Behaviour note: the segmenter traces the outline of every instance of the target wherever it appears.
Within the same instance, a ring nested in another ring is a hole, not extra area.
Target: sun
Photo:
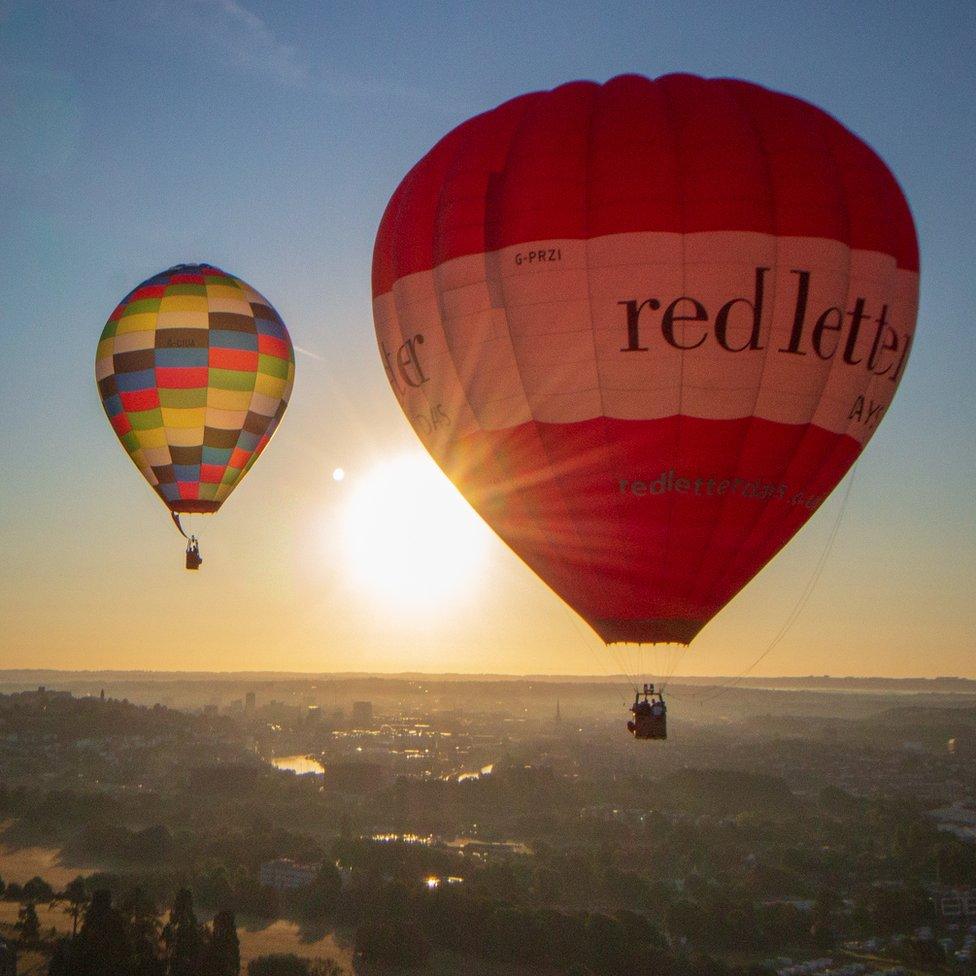
[[[426,610],[474,594],[476,578],[484,566],[490,531],[430,458],[424,455],[408,454],[382,462],[357,479],[347,472],[346,483],[352,491],[341,519],[345,563],[351,580],[372,597],[379,596],[402,607]]]

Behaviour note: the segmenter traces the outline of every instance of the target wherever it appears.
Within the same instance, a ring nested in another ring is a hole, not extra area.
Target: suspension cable
[[[622,684],[618,679],[621,673],[633,688],[637,691],[636,677],[629,672],[617,648],[612,644],[607,644],[606,649],[610,651],[620,669],[620,673],[616,675],[611,672],[602,653],[598,653],[597,656],[603,670],[613,681],[611,686],[620,696]],[[581,629],[575,613],[564,603],[560,600],[583,647],[584,646],[589,655],[593,653],[593,643]],[[621,695],[621,701],[625,706],[629,704],[627,698]],[[602,651],[603,647],[598,650]]]
[[[792,628],[802,613],[810,599],[822,574],[836,538],[848,503],[854,481],[856,465],[851,470],[835,521],[821,554],[807,583],[787,619],[762,652],[744,670],[734,677],[726,684],[720,686],[713,694],[697,699],[699,705],[712,701],[734,687],[752,672],[755,667],[768,656]]]

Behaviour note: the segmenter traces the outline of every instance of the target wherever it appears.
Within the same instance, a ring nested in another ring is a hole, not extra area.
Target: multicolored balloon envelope
[[[520,97],[466,122],[443,138],[406,176],[387,207],[378,232],[373,263],[374,316],[382,361],[403,410],[434,458],[496,532],[607,641],[688,643],[794,534],[842,478],[878,426],[903,375],[914,332],[918,287],[918,252],[912,217],[895,179],[873,150],[824,112],[801,100],[741,81],[673,75],[654,80],[624,75],[601,85],[583,81]]]
[[[176,265],[142,282],[120,302],[104,327],[96,355],[96,378],[103,406],[126,452],[172,513],[216,513],[264,450],[284,413],[294,381],[295,356],[285,324],[267,300],[245,282],[209,264]]]

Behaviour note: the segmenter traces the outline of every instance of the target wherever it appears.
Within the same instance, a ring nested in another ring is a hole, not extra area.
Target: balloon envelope
[[[142,282],[120,302],[104,327],[96,356],[96,378],[104,409],[125,450],[171,512],[215,513],[265,449],[285,410],[294,380],[294,351],[286,327],[268,300],[244,282],[212,265],[176,265]]]
[[[854,462],[892,400],[911,346],[917,308],[918,256],[914,226],[905,199],[887,167],[868,146],[828,115],[804,101],[741,81],[674,75],[655,80],[627,75],[600,85],[584,81],[514,99],[449,132],[407,175],[387,206],[377,235],[373,268],[374,316],[382,361],[400,405],[432,455],[489,525],[606,640],[687,643],[799,529]]]

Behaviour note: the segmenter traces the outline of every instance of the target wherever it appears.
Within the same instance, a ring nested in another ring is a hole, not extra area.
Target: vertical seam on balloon
[[[485,281],[489,288],[489,295],[498,294],[502,296],[502,305],[491,304],[491,308],[502,315],[509,342],[509,347],[522,390],[522,396],[528,420],[502,429],[507,436],[520,428],[531,429],[536,440],[540,440],[537,426],[530,409],[527,393],[520,371],[506,305],[504,301],[505,287],[501,276],[500,245],[488,239],[487,224],[493,178],[503,180],[509,157],[518,132],[528,113],[533,100],[522,100],[520,117],[511,130],[500,168],[489,170],[480,218],[486,227],[482,257]],[[539,533],[546,546],[543,550],[537,542],[528,544],[515,531],[510,540],[499,533],[499,537],[528,568],[559,598],[559,595],[533,563],[553,562],[553,555],[559,550],[549,533]],[[521,494],[519,475],[504,452],[498,452],[496,446],[495,463],[509,486],[507,491],[508,503],[517,507],[516,521],[539,521],[532,509]],[[532,563],[524,554],[527,550],[534,558]],[[539,93],[540,98],[547,93]]]
[[[455,437],[441,442],[433,441],[429,444],[417,435],[421,442],[438,466],[453,482],[459,473],[453,467],[454,460],[453,453],[458,443],[463,441],[463,437]],[[468,405],[474,423],[477,429],[477,433],[488,433],[482,425],[479,417],[471,406],[470,399],[458,373],[456,361],[453,356],[453,350],[449,347],[448,352],[458,385]],[[395,333],[399,334],[401,339],[405,339],[405,332],[402,326],[396,299],[395,291],[396,285],[400,278],[396,277],[391,287],[390,293],[393,306]],[[489,281],[488,269],[491,264],[489,257],[489,243],[486,233],[481,256],[486,285]],[[402,201],[405,194],[401,194],[391,219],[398,235],[402,217],[405,209],[402,205]],[[433,223],[430,229],[432,243],[434,240],[434,233],[438,226],[438,216],[441,210],[443,183],[433,215]],[[436,271],[432,259],[431,278],[439,313],[443,319],[442,306],[440,300],[440,295],[436,288],[437,278]],[[510,479],[511,475],[506,464],[496,455],[495,460],[501,470],[504,479]],[[529,565],[510,540],[502,538],[505,543],[521,561]],[[399,249],[395,246],[399,241],[396,236],[391,235],[389,249],[395,255]],[[483,224],[485,219],[487,206],[487,199],[480,201],[481,217]],[[519,499],[517,504],[521,513],[525,510]],[[461,149],[454,156],[455,161],[461,156]],[[426,390],[423,390],[427,403],[430,403]],[[487,175],[490,180],[493,171],[488,171]],[[401,403],[401,408],[406,416],[406,410]],[[442,325],[446,343],[447,337]],[[479,514],[480,510],[472,505]],[[499,310],[504,313],[504,307]]]
[[[557,488],[562,505],[565,510],[565,497],[559,487],[556,477],[556,468],[540,432],[540,422],[536,418],[531,404],[519,361],[516,342],[512,330],[506,303],[503,308],[505,325],[512,348],[513,360],[529,413],[527,429],[531,429],[542,455],[546,458],[550,484]],[[507,173],[512,152],[518,140],[519,134],[530,118],[537,117],[540,107],[538,102],[533,102],[530,109],[528,105],[513,130],[500,171],[501,178],[507,183]],[[557,562],[560,554],[560,545],[554,544],[548,524],[544,535],[548,549],[545,558]],[[572,529],[577,538],[578,543],[582,548],[582,540],[575,525],[568,519],[563,519],[564,524]],[[502,295],[506,294],[505,280],[500,274],[500,264],[498,264],[499,275],[496,280]],[[533,512],[535,506],[530,507],[520,498],[523,507],[530,517],[534,517]],[[540,102],[552,97],[552,91],[540,92]],[[486,276],[490,266],[486,261]],[[504,210],[504,199],[499,203]]]
[[[403,337],[396,291],[396,287],[400,277],[396,261],[400,234],[400,221],[405,193],[404,186],[408,180],[412,180],[415,170],[411,170],[394,192],[387,211],[390,220],[389,229],[384,245],[386,250],[385,257],[389,264],[390,284],[388,294],[393,333]],[[391,388],[405,419],[412,429],[416,433],[404,406],[391,382]],[[374,329],[376,333],[377,351],[381,360],[385,362],[381,335]],[[373,298],[374,316],[375,322],[375,303],[377,298],[382,298],[382,294]]]
[[[399,267],[394,267],[393,274],[394,276],[390,291],[395,320],[395,332],[399,334],[401,341],[406,341],[406,337],[401,312],[401,304],[397,287],[412,274],[399,275]],[[405,191],[399,198],[395,213],[394,228],[391,244],[398,244],[401,237],[401,227],[410,193]],[[418,436],[425,448],[431,453],[425,441],[420,438],[412,419],[406,408],[406,400],[400,407],[407,421]],[[428,233],[433,245],[437,213],[436,208],[431,211],[431,221]],[[421,386],[420,392],[426,403],[430,406],[429,392]],[[416,170],[412,170],[408,177],[412,183],[417,179]],[[399,252],[399,247],[392,245],[390,249],[395,257]],[[434,276],[431,268],[431,285],[436,294]],[[431,444],[437,448],[437,443],[432,440]],[[399,290],[399,295],[403,294],[402,286]],[[407,190],[414,189],[408,185]]]
[[[668,121],[668,127],[672,134],[671,147],[674,158],[674,169],[680,217],[680,230],[681,252],[680,264],[681,272],[681,295],[685,294],[687,216],[686,191],[679,141],[680,135],[667,86],[668,76],[658,79],[662,98],[663,113]],[[684,424],[682,415],[683,405],[683,385],[686,349],[682,348],[680,355],[679,384],[679,394],[674,445],[676,454],[680,457]],[[668,507],[666,538],[664,549],[664,564],[669,565],[672,548],[675,509],[678,499],[669,495],[667,499]]]
[[[528,417],[525,423],[506,428],[509,432],[522,426],[534,428],[536,423],[529,402],[527,391],[521,371],[505,299],[505,285],[501,270],[501,262],[496,257],[501,252],[500,233],[497,241],[490,241],[486,232],[484,244],[485,250],[483,256],[485,280],[490,287],[488,292],[502,295],[502,304],[497,308],[503,319],[510,346],[512,358]],[[487,221],[491,190],[491,177],[496,176],[499,180],[504,181],[512,151],[519,132],[530,114],[532,105],[527,105],[512,130],[498,170],[489,173],[486,187],[482,220]],[[533,512],[521,495],[520,489],[516,489],[517,477],[511,478],[511,468],[507,458],[498,458],[499,463],[503,465],[512,481],[509,492],[516,490],[519,507],[528,518],[533,518]],[[551,558],[551,554],[557,552],[557,547],[547,532],[544,539],[550,552],[545,554],[545,558]],[[538,430],[534,429],[534,436],[539,439]],[[528,563],[520,554],[516,553],[522,561]],[[546,97],[547,93],[540,93],[540,97]]]
[[[245,413],[244,424],[246,425],[253,405],[258,376],[260,369],[260,352],[258,352],[258,366],[253,377],[253,384],[248,399],[248,403]],[[233,491],[243,480],[250,468],[246,466],[250,463],[250,459],[245,465],[240,468],[233,482],[230,490]],[[255,339],[259,343],[257,327],[254,312],[253,304],[248,298],[247,302],[255,331]],[[243,426],[238,435],[236,443],[236,449],[241,449],[242,438],[246,431]],[[208,311],[208,396],[209,394],[209,349],[210,345],[209,310]],[[269,306],[267,301],[260,293],[256,293],[261,299],[265,306]],[[249,287],[250,292],[255,292],[255,289]],[[247,297],[242,292],[242,300]],[[264,433],[258,439],[259,443]]]
[[[163,434],[163,438],[166,448],[168,466],[172,469],[173,465],[172,448],[162,412],[162,407],[160,404],[160,428]],[[172,275],[164,272],[167,276],[163,287],[163,291],[160,299],[161,303],[165,296],[171,280]],[[158,379],[156,371],[157,351],[155,345],[156,338],[154,334],[154,377],[158,391]],[[160,494],[168,508],[179,500],[175,498],[173,502],[168,501]],[[178,493],[178,483],[175,477],[175,470],[174,472],[172,485],[176,487]],[[156,323],[158,331],[158,318],[161,310],[157,310]]]
[[[526,403],[530,423],[537,423],[534,410],[531,404],[518,356],[517,347],[509,318],[506,300],[503,311],[506,329],[512,348],[512,352],[518,378]],[[503,186],[508,182],[507,174],[512,152],[527,119],[534,116],[538,113],[538,106],[533,104],[532,109],[525,112],[519,120],[512,133],[500,171],[500,175],[503,181]],[[500,271],[500,262],[496,280],[504,297],[506,293],[505,280]],[[546,99],[551,97],[552,91],[540,92],[540,99]],[[501,208],[504,212],[504,201],[500,201]],[[500,252],[502,248],[500,243],[496,251]]]
[[[815,111],[813,116],[819,129],[827,155],[831,161],[840,192],[841,208],[844,216],[846,233],[845,237],[847,269],[844,302],[844,315],[851,296],[851,259],[853,248],[849,192],[842,168],[837,158],[823,117]],[[815,425],[814,420],[824,393],[830,386],[839,358],[835,355],[830,362],[809,419],[788,460],[782,467],[784,482],[801,451],[802,446],[807,442]],[[771,520],[767,528],[767,537],[779,532],[784,524],[788,524],[794,509],[789,507],[781,517]],[[829,460],[845,437],[838,434],[835,440],[822,454],[817,469],[821,468]],[[815,511],[810,511],[778,548],[769,554],[768,560],[783,548],[813,515]],[[722,584],[735,575],[731,571],[741,566],[737,560],[724,575],[718,578],[717,583]],[[740,549],[752,540],[759,522],[754,522],[743,539]],[[743,586],[764,567],[760,566],[743,582]],[[839,125],[831,119],[830,123]]]
[[[440,285],[447,260],[437,260],[438,247],[443,230],[442,216],[444,209],[444,198],[450,175],[458,169],[458,164],[468,148],[474,129],[470,126],[461,130],[463,135],[444,170],[444,178],[441,182],[434,209],[434,225],[432,229],[432,241],[434,245],[432,256],[433,267],[431,272],[433,289],[442,331],[448,356],[453,367],[458,387],[461,391],[468,410],[480,429],[484,429],[481,421],[474,409],[468,389],[463,381],[446,326],[447,316]],[[488,243],[486,234],[484,259],[487,268],[487,251]],[[449,444],[456,443],[457,437],[453,436],[448,439]],[[432,404],[424,389],[427,404]],[[440,256],[446,253],[441,248]]]
[[[607,426],[608,422],[593,315],[593,300],[590,270],[592,154],[594,147],[594,124],[600,99],[606,91],[606,85],[600,85],[594,90],[589,109],[585,147],[583,224],[583,246],[587,292],[587,307],[593,351],[593,362],[599,402],[598,428],[601,432],[604,446],[604,458],[616,457]],[[600,549],[597,562],[590,557],[597,578],[603,578],[608,561],[607,554],[602,547],[613,545],[619,550],[625,542],[621,531],[622,521],[622,507],[618,496],[612,493],[614,518],[607,536],[599,539]],[[632,578],[628,575],[622,582],[618,580],[615,585],[626,593],[626,601],[630,606],[636,598]]]
[[[211,334],[209,316],[209,300],[208,287],[204,279],[204,291],[207,298],[208,309],[207,312],[208,321],[207,326],[207,344],[208,352],[207,375],[207,384],[204,411],[204,421],[201,441],[200,458],[200,476],[202,479],[202,470],[204,446],[206,439],[206,434],[208,417],[210,413],[210,404],[212,387],[210,381],[210,356]],[[221,477],[221,483],[226,472],[226,467],[225,465]]]
[[[507,299],[502,307],[506,331],[508,335],[517,376],[520,384],[528,413],[528,423],[535,428],[535,435],[547,460],[550,474],[554,471],[553,461],[538,432],[538,421],[530,401],[517,350],[517,345],[508,313]],[[508,169],[514,147],[528,119],[538,116],[539,105],[535,103],[522,116],[513,130],[500,171],[503,187],[508,181]],[[500,262],[495,262],[492,269],[494,273],[492,280],[498,285],[502,295],[506,296],[506,286],[504,277],[501,273]],[[540,92],[540,101],[552,97],[551,91]],[[493,253],[500,253],[503,247],[500,243]],[[504,200],[500,200],[500,207],[504,212]],[[486,274],[490,266],[486,261]]]
[[[862,442],[851,434],[852,418],[849,414],[843,434],[838,435],[827,454],[826,461],[832,461],[848,440],[853,440],[858,446],[853,460],[856,460],[877,431],[880,420],[873,431],[868,432],[866,439]],[[891,259],[893,271],[889,272],[888,285],[884,290],[884,295],[896,298],[898,293],[899,255],[888,255]],[[891,206],[894,177],[890,176],[891,182],[885,181],[884,188],[886,202],[882,209],[887,221],[889,231],[885,239],[894,239],[891,229],[893,207]],[[876,382],[881,382],[880,377],[868,370],[866,382],[860,392],[861,396],[867,398]],[[897,192],[902,192],[898,187]]]
[[[250,471],[257,459],[266,449],[278,427],[280,420],[278,412],[284,402],[285,409],[294,384],[295,372],[293,368],[294,360],[294,349],[286,325],[277,310],[263,294],[257,292],[263,303],[274,315],[281,325],[287,339],[289,358],[284,360],[286,373],[281,393],[276,399],[275,407],[266,424],[264,430],[259,439],[259,446],[261,440],[265,440],[264,445],[255,448],[246,473]],[[256,393],[257,381],[260,374],[258,369],[255,373],[251,400],[252,404]],[[288,382],[288,371],[292,371],[291,387]],[[256,322],[254,335],[258,336]],[[260,349],[258,363],[260,368]]]
[[[768,340],[772,340],[772,320],[776,305],[776,282],[778,277],[780,228],[778,204],[770,159],[763,137],[763,133],[752,110],[742,99],[735,83],[723,79],[715,81],[730,100],[738,106],[740,117],[747,122],[753,134],[764,168],[767,189],[767,203],[770,215],[774,250],[772,284],[770,299],[765,307],[771,310]],[[767,340],[756,386],[756,392],[751,411],[746,417],[746,428],[739,440],[735,465],[736,471],[740,472],[743,455],[755,428],[756,412],[762,392],[766,366],[768,362],[771,342]],[[703,548],[695,574],[697,580],[719,529],[724,523],[732,496],[726,496],[719,504],[719,511],[712,523],[707,543]],[[707,594],[710,587],[698,584],[694,590],[697,603]],[[714,573],[707,579],[713,587],[717,579],[722,579],[720,573]],[[760,521],[762,514],[761,510],[756,514],[753,526]],[[751,525],[747,535],[753,530]]]
[[[157,392],[159,389],[159,381],[156,362],[158,334],[158,322],[159,310],[157,309],[153,324],[153,382]],[[157,485],[153,485],[153,490],[168,508],[169,503],[163,496],[159,480],[157,477]],[[167,463],[172,464],[168,441],[165,437],[165,428],[164,430],[164,441],[166,448]],[[162,419],[161,405],[160,407],[160,418]],[[151,471],[152,466],[149,465]]]
[[[210,301],[208,287],[204,273],[204,269],[200,267],[200,273],[203,280],[204,295],[207,305],[207,327],[206,331],[207,353],[207,382],[203,422],[201,429],[199,450],[197,479],[198,487],[198,497],[202,481],[202,475],[203,453],[209,409],[211,388],[211,371],[210,358],[211,342],[213,337],[210,322]],[[253,397],[253,390],[249,399],[248,410],[245,414],[245,424],[247,420],[247,415],[250,411],[250,404]]]
[[[885,240],[895,240],[897,235],[893,232],[892,223],[892,215],[894,210],[892,203],[894,179],[891,175],[891,182],[884,180],[884,187],[885,203],[882,210],[887,223],[888,231],[885,236]],[[897,299],[898,289],[899,255],[890,255],[892,271],[888,275],[884,294]],[[861,391],[861,396],[867,397],[879,378],[873,371],[867,370],[867,381]],[[873,431],[869,432],[867,437],[863,443],[857,438],[859,445],[859,454],[877,431],[877,424]],[[853,416],[849,413],[843,436],[850,436]]]

